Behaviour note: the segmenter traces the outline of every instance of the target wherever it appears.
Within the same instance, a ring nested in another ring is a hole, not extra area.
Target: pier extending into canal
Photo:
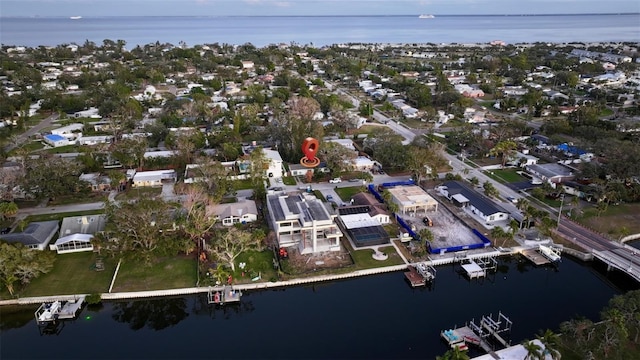
[[[464,326],[442,331],[441,336],[448,342],[451,347],[456,347],[463,349],[466,347],[461,346],[461,342],[472,344],[478,346],[493,357],[499,359],[494,352],[495,349],[489,339],[493,340],[505,348],[510,346],[510,340],[507,339],[511,331],[512,323],[508,317],[499,312],[495,318],[491,314],[487,316],[482,316],[478,323],[474,318]]]

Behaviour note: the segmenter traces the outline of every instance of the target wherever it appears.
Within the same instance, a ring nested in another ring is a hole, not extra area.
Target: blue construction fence
[[[489,239],[476,229],[472,229],[473,234],[479,238],[481,242],[473,244],[439,248],[432,248],[430,242],[426,243],[429,253],[436,254],[442,254],[448,252],[452,252],[483,248],[491,246],[491,240]],[[405,229],[408,234],[416,240],[420,240],[420,236],[397,214],[394,213],[393,215],[400,226]],[[385,188],[397,186],[416,185],[413,180],[384,183],[381,186]],[[382,196],[377,190],[373,184],[369,184],[368,187],[369,192],[373,194],[378,201],[384,203],[384,200]]]

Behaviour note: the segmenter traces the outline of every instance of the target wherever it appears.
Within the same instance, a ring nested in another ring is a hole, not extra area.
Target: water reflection
[[[112,317],[116,322],[127,323],[132,330],[139,330],[145,327],[155,330],[161,330],[175,325],[186,318],[189,314],[187,312],[187,298],[164,298],[144,301],[137,301],[119,302],[114,304]]]
[[[226,320],[230,319],[234,316],[239,316],[253,312],[255,309],[254,305],[252,301],[243,299],[239,302],[229,303],[223,305],[209,304],[206,296],[197,296],[193,301],[191,313],[197,316],[207,316],[213,319],[222,319]]]

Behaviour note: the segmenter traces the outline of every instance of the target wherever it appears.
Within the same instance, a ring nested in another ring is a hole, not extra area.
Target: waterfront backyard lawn
[[[402,265],[404,262],[392,244],[378,246],[378,251],[385,253],[388,257],[387,259],[382,261],[373,259],[374,250],[370,249],[355,250],[348,241],[343,241],[343,244],[350,253],[354,262],[354,266],[349,268],[351,271],[381,267],[398,265]]]
[[[81,294],[100,293],[107,292],[118,260],[105,257],[103,258],[104,270],[100,271],[95,271],[96,260],[97,254],[90,252],[75,253],[57,255],[53,268],[50,272],[35,279],[22,290],[16,291],[21,297],[55,295],[64,295]]]
[[[112,292],[144,291],[181,288],[194,287],[197,281],[196,266],[196,262],[194,258],[190,257],[168,257],[154,259],[151,265],[146,265],[139,261],[128,259],[123,260],[116,278]]]

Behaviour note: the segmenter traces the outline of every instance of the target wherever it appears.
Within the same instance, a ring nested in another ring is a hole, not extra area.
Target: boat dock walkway
[[[480,347],[492,357],[496,359],[501,359],[494,351],[493,345],[486,340],[490,337],[495,340],[504,347],[510,346],[510,342],[502,335],[508,335],[511,331],[512,321],[500,312],[499,312],[496,318],[491,315],[482,317],[478,324],[473,320],[469,321],[465,326],[451,330],[446,330],[441,332],[441,336],[446,339],[451,347],[455,343],[463,342],[476,345]]]
[[[78,312],[84,304],[85,297],[83,296],[76,300],[70,300],[65,303],[60,310],[58,314],[58,319],[71,319],[75,318]]]
[[[546,265],[551,263],[547,258],[543,256],[536,249],[530,248],[532,249],[527,249],[522,251],[521,254],[527,259],[537,266]]]
[[[234,290],[232,286],[223,286],[225,287],[210,288],[207,295],[209,304],[216,304],[223,305],[227,303],[239,302],[243,293],[239,290]]]

